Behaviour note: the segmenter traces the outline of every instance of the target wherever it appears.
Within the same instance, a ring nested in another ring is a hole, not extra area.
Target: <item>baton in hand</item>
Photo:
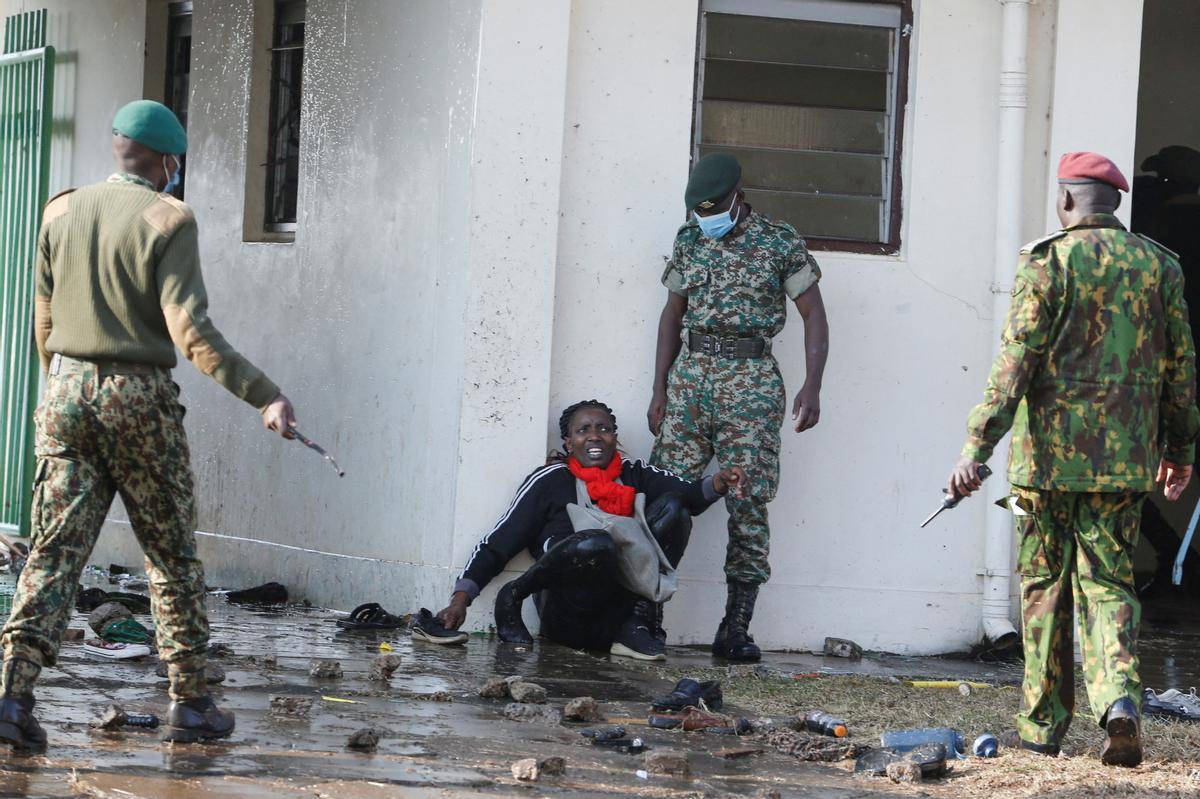
[[[345,473],[338,465],[334,458],[322,447],[302,434],[297,428],[293,427],[289,430],[299,442],[321,455],[324,459],[328,461],[337,473],[339,477],[344,477]]]
[[[921,523],[920,527],[924,528],[943,511],[954,508],[965,497],[951,495],[943,489],[943,493],[947,494],[943,499],[940,507],[938,508]],[[985,463],[978,466],[976,473],[981,482],[986,480],[992,473],[989,467]]]

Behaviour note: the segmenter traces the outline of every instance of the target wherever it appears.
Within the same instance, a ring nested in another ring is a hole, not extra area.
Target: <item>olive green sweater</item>
[[[39,237],[36,270],[35,334],[44,369],[54,353],[87,360],[116,361],[170,367],[176,366],[176,347],[199,369],[235,395],[261,410],[279,394],[278,386],[227,343],[208,317],[206,293],[200,266],[196,223],[189,206],[131,176],[115,175],[106,182],[60,193],[47,204]]]

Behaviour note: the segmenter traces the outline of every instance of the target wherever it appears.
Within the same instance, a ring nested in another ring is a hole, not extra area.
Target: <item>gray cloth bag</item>
[[[677,590],[677,574],[651,532],[645,517],[645,494],[636,494],[634,514],[631,518],[605,513],[592,503],[584,481],[576,479],[578,503],[567,504],[566,508],[574,530],[603,530],[611,536],[617,547],[618,581],[622,586],[637,595],[658,603],[668,601]]]

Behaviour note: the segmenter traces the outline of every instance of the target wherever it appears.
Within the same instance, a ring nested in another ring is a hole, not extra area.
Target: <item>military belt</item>
[[[689,329],[687,339],[689,351],[693,353],[700,353],[716,357],[743,359],[762,357],[768,353],[767,340],[760,336],[742,337],[702,333]]]
[[[99,376],[124,375],[149,375],[159,373],[170,373],[168,368],[154,365],[119,361],[97,361],[73,358],[59,354],[53,354],[48,372],[50,376],[68,373],[79,372],[89,369],[95,369]]]

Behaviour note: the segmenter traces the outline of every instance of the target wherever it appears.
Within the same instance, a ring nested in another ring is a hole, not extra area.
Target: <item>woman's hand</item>
[[[713,488],[718,494],[725,495],[732,491],[735,498],[744,499],[747,495],[748,479],[742,467],[733,466],[720,469],[713,477]]]
[[[449,605],[436,614],[438,621],[448,629],[455,630],[459,629],[466,619],[467,609],[470,603],[470,597],[464,592],[455,592],[452,596]]]

